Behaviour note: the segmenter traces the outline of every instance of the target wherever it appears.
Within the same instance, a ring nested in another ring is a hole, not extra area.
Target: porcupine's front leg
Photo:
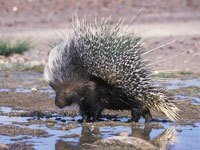
[[[86,100],[85,110],[87,117],[87,121],[98,121],[101,115],[102,109],[103,111],[103,106],[101,104],[98,100],[97,97],[88,97],[88,100]]]
[[[99,118],[103,109],[102,105],[101,105],[99,100],[98,102],[98,97],[96,92],[94,91],[87,91],[85,94],[85,95],[84,99],[81,100],[79,104],[80,110],[82,117],[82,121],[86,121],[87,122],[91,121],[95,121],[99,120]]]
[[[100,116],[103,109],[103,108],[99,106],[101,105],[95,104],[95,106],[91,103],[92,104],[88,103],[90,104],[87,103],[87,105],[80,105],[80,107],[82,118],[82,122],[85,121],[87,122],[92,121],[98,121]]]
[[[79,122],[83,122],[87,121],[88,117],[87,112],[86,112],[83,100],[81,100],[79,104],[79,107],[82,118],[83,119],[79,120]]]
[[[96,107],[95,111],[94,109],[92,115],[92,120],[95,121],[99,121],[100,115],[101,117],[101,112],[103,111],[103,107],[99,104],[97,104]]]
[[[145,121],[145,123],[147,123],[151,121],[152,117],[150,110],[148,108],[144,108],[142,116],[144,117]]]
[[[145,120],[145,123],[147,123],[151,121],[152,117],[152,116],[149,109],[145,108],[139,108],[141,109],[137,108],[132,108],[131,111],[132,116],[131,120],[135,122],[138,122],[140,118],[140,116],[143,116]]]
[[[131,113],[132,117],[131,120],[135,122],[138,122],[140,118],[140,114],[139,111],[141,111],[137,108],[133,108],[131,109]]]

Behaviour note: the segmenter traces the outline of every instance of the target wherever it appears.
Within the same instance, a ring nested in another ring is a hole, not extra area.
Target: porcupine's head
[[[87,82],[88,83],[84,82],[75,82],[67,84],[67,86],[62,88],[62,89],[57,90],[56,88],[55,92],[56,91],[55,103],[57,107],[62,108],[66,106],[70,106],[71,104],[78,103],[85,98],[85,94],[87,93],[86,90],[91,87],[93,83]]]
[[[66,106],[68,106],[74,103],[78,103],[81,99],[82,97],[81,93],[83,92],[84,86],[85,88],[88,84],[86,75],[87,76],[83,70],[79,70],[82,68],[77,67],[77,59],[75,63],[74,61],[75,57],[74,59],[73,50],[74,52],[73,43],[73,38],[69,36],[67,36],[62,42],[52,49],[49,55],[48,61],[45,67],[44,75],[46,80],[56,93],[55,102],[56,106],[62,108]]]

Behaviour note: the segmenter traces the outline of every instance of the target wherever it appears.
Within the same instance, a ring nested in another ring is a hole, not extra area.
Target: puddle
[[[13,122],[17,122],[22,123],[23,122],[27,122],[27,120],[31,118],[27,117],[14,117],[4,116],[0,116],[1,120],[0,118],[0,124],[8,125],[12,125]]]
[[[43,87],[39,89],[40,92],[47,93],[54,93],[54,92],[51,87],[47,86],[45,87]]]
[[[18,88],[14,91],[17,93],[28,93],[33,91],[30,89]]]
[[[167,147],[171,150],[176,150],[183,149],[189,145],[190,145],[190,149],[199,149],[200,145],[198,145],[200,137],[200,123],[196,123],[194,126],[190,125],[185,126],[175,125],[171,122],[161,123],[164,128],[157,129],[153,127],[145,126],[135,128],[130,126],[116,125],[108,126],[99,126],[101,127],[96,126],[86,125],[77,123],[77,119],[78,120],[82,118],[80,116],[72,117],[60,117],[55,114],[49,119],[57,121],[53,129],[45,124],[35,124],[33,123],[28,125],[24,125],[21,123],[27,123],[31,120],[36,119],[32,117],[18,117],[0,116],[0,125],[13,125],[22,128],[36,129],[40,129],[45,131],[51,136],[45,137],[40,137],[27,135],[7,136],[4,135],[0,136],[0,141],[6,144],[11,144],[17,142],[15,141],[25,142],[29,144],[33,144],[34,148],[39,150],[48,149],[56,146],[59,147],[59,145],[63,146],[63,144],[67,146],[66,148],[73,147],[80,148],[81,145],[85,143],[91,143],[99,139],[105,138],[113,136],[118,135],[122,132],[126,132],[130,136],[138,137],[149,141],[155,145],[163,147]],[[0,107],[0,111],[5,113],[16,112],[21,110],[14,110],[10,107]],[[71,122],[76,124],[75,128],[67,130],[62,130],[62,126],[68,126]],[[117,118],[118,122],[127,122],[128,119],[124,117]],[[40,119],[45,122],[48,119],[44,117]],[[106,122],[110,120],[108,118],[101,118]],[[140,119],[140,122],[144,122],[144,119]],[[168,139],[166,143],[162,139]],[[64,123],[60,120],[65,120],[65,123]],[[15,124],[19,122],[21,124]],[[195,141],[198,144],[194,144]],[[116,119],[111,119],[112,120]]]
[[[161,85],[170,90],[173,90],[185,87],[189,87],[193,86],[200,87],[200,80],[198,79],[172,79],[174,80],[170,79],[172,80],[165,80],[160,82]]]
[[[182,149],[187,150],[185,149],[192,150],[199,150],[200,148],[200,123],[196,123],[195,126],[197,127],[190,126],[192,125],[184,126],[177,126],[177,128],[179,131],[179,132],[177,136],[177,142],[176,142],[169,147],[170,150],[184,150]]]
[[[198,79],[172,79],[168,80],[163,80],[156,83],[156,85],[158,85],[164,87],[169,90],[173,92],[175,92],[175,96],[177,99],[188,100],[194,105],[200,105],[200,80]]]
[[[12,89],[3,88],[1,90],[0,88],[0,92],[10,92],[11,90]]]
[[[7,113],[8,113],[12,112],[12,108],[10,107],[0,107],[0,112]]]
[[[0,112],[5,113],[10,113],[12,112],[17,113],[21,113],[26,111],[23,110],[18,110],[14,109],[11,107],[0,107]]]
[[[200,105],[200,98],[198,97],[193,97],[182,95],[178,95],[176,96],[179,100],[180,99],[186,100],[184,99],[189,100],[191,101],[191,104],[196,105]]]
[[[31,92],[38,91],[42,93],[54,93],[54,91],[49,87],[44,87],[40,89],[33,88],[29,89],[27,88],[23,88],[19,87],[21,88],[12,89],[4,88],[0,89],[0,92],[9,92],[13,91],[17,93],[27,93]]]
[[[200,136],[200,123],[196,123],[195,126],[189,125],[185,126],[175,125],[169,122],[160,124],[165,128],[157,129],[152,127],[146,126],[148,125],[142,127],[136,128],[129,126],[118,125],[110,126],[103,126],[99,127],[95,126],[80,124],[76,122],[76,127],[72,129],[66,130],[57,129],[53,129],[44,124],[33,124],[24,126],[22,125],[16,125],[22,128],[38,129],[45,130],[50,136],[46,137],[42,137],[38,138],[37,136],[33,136],[19,135],[14,137],[4,136],[0,136],[0,141],[6,144],[14,143],[16,141],[25,142],[33,145],[34,148],[40,150],[52,148],[56,146],[59,147],[59,143],[61,146],[66,145],[65,149],[66,148],[74,147],[78,149],[82,144],[87,143],[91,143],[99,139],[105,138],[113,136],[118,135],[122,132],[127,132],[128,136],[132,136],[142,138],[149,141],[155,145],[158,146],[167,148],[171,150],[176,150],[185,149],[189,144],[190,149],[194,150],[200,148],[199,142]],[[1,120],[0,119],[0,124],[10,125],[14,122],[26,122],[34,118],[28,117],[14,117],[0,116]],[[75,117],[63,117],[67,120],[66,123],[57,122],[57,126],[60,127],[63,125],[66,126],[75,121],[69,121],[72,120],[76,120],[80,118],[80,116]],[[50,119],[55,119],[55,117]],[[167,141],[162,141],[165,139]],[[126,118],[123,119],[126,120]]]
[[[190,125],[184,126],[176,125],[170,122],[160,123],[164,128],[156,128],[152,126],[144,125],[140,127],[135,128],[128,125],[126,126],[118,124],[110,126],[105,123],[110,121],[110,119],[104,117],[102,119],[105,125],[96,126],[80,124],[76,121],[82,118],[80,116],[70,117],[63,117],[53,114],[51,118],[44,117],[40,119],[44,123],[35,123],[23,124],[35,119],[35,117],[18,117],[0,116],[0,125],[9,125],[16,126],[21,128],[38,129],[43,130],[48,133],[49,136],[45,137],[40,137],[28,135],[22,135],[8,136],[4,135],[0,136],[0,143],[11,144],[19,141],[24,143],[33,144],[34,148],[39,150],[48,149],[54,147],[67,146],[63,148],[75,148],[79,149],[82,144],[95,142],[96,140],[113,136],[118,135],[123,132],[127,132],[128,136],[138,137],[147,140],[157,146],[163,148],[163,146],[168,149],[172,150],[176,150],[183,149],[189,145],[190,149],[196,149],[200,148],[199,142],[200,136],[200,123],[196,123],[195,125]],[[0,107],[0,111],[4,113],[19,112],[22,110],[15,110],[10,107]],[[111,120],[114,120],[117,122],[127,122],[128,118],[124,117],[120,117],[116,120],[116,118],[111,118]],[[56,122],[53,126],[49,126],[44,122],[48,119],[54,120]],[[76,125],[72,129],[64,130],[61,127],[70,126],[71,122]],[[140,119],[141,124],[145,119]],[[156,123],[155,121],[151,123]]]

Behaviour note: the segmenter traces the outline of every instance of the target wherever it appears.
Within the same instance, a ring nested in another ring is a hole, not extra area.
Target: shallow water
[[[190,91],[190,94],[193,94],[191,95],[187,95],[186,93],[182,92],[182,94],[175,95],[175,97],[181,100],[181,99],[185,100],[189,100],[192,104],[196,105],[200,105],[200,79],[195,78],[193,79],[173,79],[163,80],[156,83],[156,85],[158,85],[166,88],[167,89],[172,91],[173,90],[177,90],[182,91],[180,90]],[[199,92],[195,91],[191,93],[191,90],[190,88],[197,88]],[[196,92],[198,93],[195,93]]]
[[[196,87],[200,87],[200,80],[196,78],[192,79],[174,79],[164,80],[161,82],[161,86],[162,84],[166,89],[170,89],[172,90],[181,88],[185,87],[189,87],[193,86]]]
[[[184,126],[180,126],[176,127],[180,130],[183,130],[179,133],[178,134],[177,138],[177,142],[176,142],[172,145],[171,145],[169,149],[176,150],[199,150],[200,148],[200,123],[196,123],[195,126],[195,127],[190,125]]]
[[[191,102],[191,104],[196,105],[200,105],[200,98],[198,97],[193,97],[182,95],[177,95],[176,97],[179,99],[189,99]]]
[[[170,122],[160,123],[164,128],[157,129],[150,127],[147,124],[143,127],[135,128],[128,126],[118,125],[110,126],[94,127],[82,124],[77,123],[76,127],[66,131],[59,128],[63,126],[75,121],[70,121],[72,120],[76,121],[81,118],[80,116],[72,117],[63,117],[63,119],[67,121],[64,123],[58,121],[56,125],[53,126],[59,129],[52,128],[44,124],[33,124],[27,125],[19,124],[14,124],[14,122],[25,123],[34,118],[30,117],[16,117],[0,116],[1,120],[0,119],[0,124],[18,126],[22,128],[41,129],[47,131],[49,135],[48,137],[42,137],[22,135],[14,136],[0,136],[0,142],[5,144],[14,143],[17,141],[33,144],[33,147],[39,150],[55,148],[55,144],[59,148],[59,144],[64,145],[68,148],[79,148],[84,143],[91,143],[99,139],[113,136],[118,135],[123,132],[127,132],[129,136],[139,137],[149,141],[154,144],[162,148],[167,148],[171,150],[184,150],[188,149],[197,150],[200,148],[200,123],[196,123],[195,125],[190,125],[184,126],[176,125]],[[12,111],[12,108],[7,108],[3,107],[5,108],[1,108],[1,111],[7,113]],[[117,120],[123,122],[128,119],[122,117]],[[50,118],[55,120],[57,116]],[[46,121],[46,118],[42,118],[42,120]],[[141,122],[145,121],[142,118],[140,121]],[[107,120],[106,117],[102,119]]]

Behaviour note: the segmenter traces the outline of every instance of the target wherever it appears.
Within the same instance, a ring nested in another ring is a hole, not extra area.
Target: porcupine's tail
[[[151,96],[150,96],[152,100],[145,101],[148,102],[147,106],[149,106],[149,109],[154,109],[160,112],[161,112],[166,115],[166,117],[170,119],[171,121],[175,121],[179,119],[179,114],[180,110],[170,99],[165,93],[166,92],[162,89],[158,89],[158,91],[153,93],[150,93]]]

